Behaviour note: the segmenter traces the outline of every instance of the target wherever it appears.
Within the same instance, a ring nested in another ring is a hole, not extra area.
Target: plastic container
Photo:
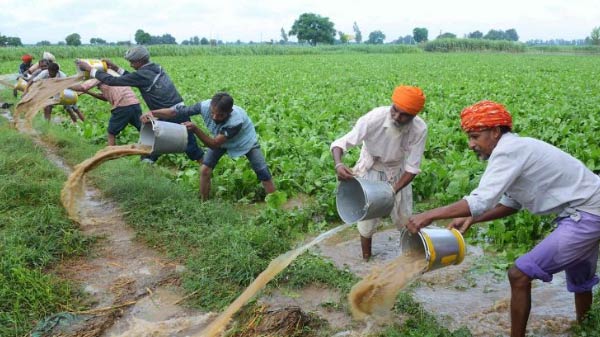
[[[394,192],[392,187],[388,182],[370,180],[359,178],[353,178],[353,179],[341,181],[337,189],[336,198],[336,206],[338,214],[343,221],[350,224],[359,221],[381,217],[389,215],[393,208],[395,199]]]
[[[64,105],[73,105],[77,103],[78,97],[77,93],[74,91],[70,89],[66,89],[60,93],[59,104]]]
[[[430,227],[426,227],[421,229],[418,234],[413,234],[406,230],[403,231],[400,237],[400,254],[411,253],[423,254],[428,262],[428,266],[426,271],[430,271],[451,265],[458,265],[463,261],[466,253],[466,245],[464,239],[459,231],[455,229],[450,229]]]
[[[106,62],[103,61],[98,59],[80,59],[79,61],[86,63],[91,66],[91,67],[96,69],[99,70],[107,71],[108,67],[106,63]],[[84,77],[89,80],[90,76],[90,75],[88,71],[84,71]]]
[[[188,138],[186,126],[180,124],[161,121],[156,120],[152,120],[152,122],[143,124],[140,131],[139,143],[143,145],[152,146],[152,154],[180,153],[186,151]]]

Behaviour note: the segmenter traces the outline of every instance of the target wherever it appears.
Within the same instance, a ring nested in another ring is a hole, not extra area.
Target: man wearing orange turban
[[[550,144],[531,138],[518,136],[512,133],[512,117],[503,105],[490,101],[482,101],[466,108],[461,113],[461,126],[468,136],[469,146],[481,159],[488,160],[488,164],[477,188],[460,201],[413,216],[408,221],[408,229],[415,233],[435,220],[455,218],[449,227],[458,229],[464,233],[472,224],[507,217],[524,208],[535,214],[556,214],[558,227],[529,252],[518,258],[508,272],[511,289],[511,337],[525,337],[531,303],[531,281],[536,278],[549,283],[554,274],[564,270],[566,274],[567,290],[574,293],[577,319],[581,322],[592,305],[592,287],[600,281],[595,274],[598,261],[598,253],[600,238],[600,177],[593,173],[580,161]]]
[[[359,118],[355,126],[350,132],[333,142],[330,147],[332,152],[337,176],[339,180],[349,180],[356,176],[370,180],[385,181],[391,183],[395,194],[394,208],[391,212],[392,221],[400,228],[412,213],[412,189],[411,182],[420,171],[420,165],[425,145],[427,133],[427,127],[424,121],[416,115],[422,110],[425,103],[425,96],[420,88],[409,86],[398,86],[393,92],[391,99],[393,104],[376,108]],[[360,220],[357,225],[360,234],[363,260],[368,261],[372,254],[372,235],[375,233],[381,218]],[[352,171],[343,164],[342,157],[347,150],[362,143],[360,157]]]

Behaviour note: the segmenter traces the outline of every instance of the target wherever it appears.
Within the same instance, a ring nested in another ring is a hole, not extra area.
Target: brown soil
[[[264,306],[256,309],[248,319],[240,324],[242,331],[231,335],[237,337],[252,337],[256,336],[267,337],[277,337],[281,336],[298,337],[298,336],[307,337],[315,336],[317,331],[327,323],[313,314],[307,314],[298,307],[289,307],[278,309],[268,309]]]

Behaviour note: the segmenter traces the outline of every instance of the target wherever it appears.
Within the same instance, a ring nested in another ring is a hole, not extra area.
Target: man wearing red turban
[[[550,144],[531,138],[518,136],[512,133],[512,117],[503,105],[490,101],[483,101],[466,108],[461,112],[461,126],[468,136],[469,146],[481,159],[488,160],[488,164],[477,188],[460,201],[413,216],[409,219],[408,228],[415,233],[435,220],[455,218],[449,227],[465,232],[472,224],[507,217],[524,208],[535,214],[556,214],[558,227],[529,252],[518,258],[508,272],[511,288],[511,337],[524,337],[531,305],[531,283],[534,278],[549,282],[554,274],[564,270],[566,274],[567,289],[574,293],[577,318],[580,322],[590,309],[592,302],[592,287],[600,282],[596,273],[600,235],[600,177],[593,173],[580,161]]]
[[[351,131],[333,142],[330,147],[332,152],[337,176],[339,180],[349,180],[355,176],[372,180],[385,181],[391,183],[396,195],[394,207],[391,213],[392,221],[398,226],[403,225],[406,220],[412,213],[412,187],[410,183],[418,173],[425,145],[427,133],[427,127],[424,121],[416,115],[422,110],[425,103],[425,96],[420,88],[409,86],[398,86],[394,91],[391,98],[393,104],[376,108],[361,117]],[[360,234],[363,260],[368,261],[372,254],[372,236],[375,232],[380,222],[378,218],[359,221],[357,225]],[[342,159],[343,153],[349,149],[362,143],[360,158],[352,170],[344,165]]]
[[[32,64],[33,57],[29,54],[24,54],[21,58],[22,62],[19,67],[19,77],[26,78],[29,76],[28,70],[31,68]],[[16,87],[13,89],[13,93],[14,97],[18,97],[17,96],[18,89]]]

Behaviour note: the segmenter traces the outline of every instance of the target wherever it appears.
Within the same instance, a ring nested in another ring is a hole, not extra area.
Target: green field
[[[235,98],[235,104],[245,108],[254,122],[275,182],[281,193],[275,199],[308,195],[312,201],[310,209],[299,215],[270,208],[260,213],[254,225],[267,224],[282,241],[269,247],[261,246],[268,242],[266,232],[256,232],[255,243],[243,249],[256,252],[256,267],[245,268],[242,261],[230,267],[244,275],[234,280],[235,286],[224,284],[208,307],[220,307],[264,267],[272,257],[294,246],[293,241],[338,223],[333,194],[336,182],[329,146],[334,139],[349,131],[356,119],[374,107],[390,104],[391,92],[396,85],[407,84],[422,87],[427,97],[425,109],[420,115],[428,124],[429,134],[422,171],[413,184],[417,211],[459,199],[476,186],[484,167],[467,148],[466,138],[460,129],[459,115],[462,108],[486,98],[503,103],[513,115],[515,131],[521,135],[535,137],[555,145],[578,158],[596,172],[600,171],[600,103],[600,56],[586,55],[475,53],[369,53],[348,51],[344,52],[294,55],[218,55],[161,56],[151,58],[166,69],[188,105],[210,98],[216,91],[228,91]],[[510,219],[496,222],[469,236],[470,242],[484,245],[509,262],[532,246],[551,229],[551,219],[535,217],[524,213]],[[245,158],[235,161],[223,157],[214,173],[213,192],[215,198],[237,207],[264,199],[262,189]],[[109,105],[82,95],[79,106],[89,119],[75,127],[66,123],[62,126],[68,139],[83,139],[86,145],[96,148],[104,144]],[[166,176],[183,191],[196,191],[198,182],[197,165],[183,156],[170,155],[161,157],[160,165],[176,173]],[[0,74],[14,73],[20,63],[3,60],[0,64]],[[139,205],[138,197],[115,189],[117,200]],[[73,59],[58,59],[67,74],[74,74]],[[137,134],[129,130],[119,138],[121,143],[136,142]],[[344,158],[349,165],[359,156],[357,150]],[[230,257],[224,254],[214,258],[215,265]],[[156,240],[170,238],[167,232],[155,234]],[[309,257],[306,270],[320,264]],[[127,64],[123,58],[113,57],[113,61],[123,66]],[[145,224],[139,221],[134,224],[143,233]],[[212,282],[191,277],[189,282]],[[231,227],[240,225],[239,220],[230,220]],[[4,90],[1,97],[10,101],[10,96]],[[172,248],[179,254],[185,255],[183,249]],[[196,270],[206,270],[207,265],[199,265]],[[349,281],[335,286],[344,289]]]

